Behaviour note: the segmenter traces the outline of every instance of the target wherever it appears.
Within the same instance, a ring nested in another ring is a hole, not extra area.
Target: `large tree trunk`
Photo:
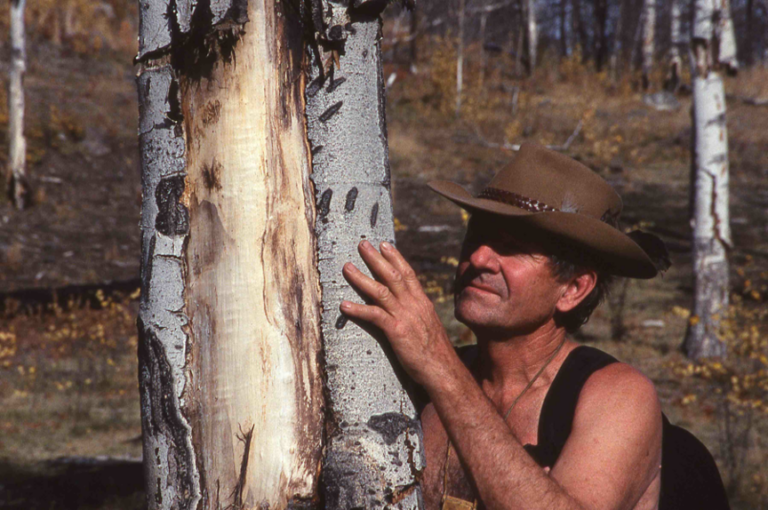
[[[194,2],[177,0],[171,10],[166,0],[142,0],[138,80],[143,196],[142,219],[142,289],[139,316],[139,368],[146,481],[150,509],[305,508],[317,500],[323,429],[319,279],[315,259],[314,212],[304,111],[304,47],[301,27],[288,2],[272,0]]]
[[[729,287],[727,249],[732,245],[729,224],[728,188],[729,171],[724,87],[720,71],[724,68],[735,73],[737,66],[733,29],[728,0],[695,0],[692,36],[693,61],[693,111],[694,137],[692,150],[693,194],[693,264],[695,277],[694,294],[694,312],[685,343],[687,355],[694,359],[717,356],[725,356],[726,348],[721,338],[721,322],[727,312]]]
[[[643,18],[642,60],[642,86],[645,91],[650,87],[650,81],[654,58],[655,48],[655,35],[656,13],[656,0],[645,0]]]
[[[623,58],[623,49],[624,47],[622,38],[623,36],[624,18],[626,14],[626,5],[629,0],[622,0],[619,4],[619,11],[617,17],[616,27],[613,36],[613,47],[610,53],[609,63],[611,79],[614,84],[617,84],[621,73],[620,64],[620,59]]]
[[[9,149],[7,176],[7,192],[14,205],[17,209],[22,210],[30,205],[31,197],[30,189],[25,170],[26,144],[24,133],[24,76],[26,69],[26,64],[24,14],[25,0],[10,0],[10,28],[11,62],[10,68],[8,101],[9,119],[8,133]]]
[[[322,43],[312,56],[310,83],[306,90],[308,133],[313,155],[313,179],[318,207],[316,228],[319,250],[319,264],[323,302],[322,324],[326,372],[327,406],[327,441],[323,480],[326,509],[389,508],[414,509],[421,507],[421,491],[418,482],[423,466],[421,427],[414,406],[389,360],[394,358],[384,339],[375,338],[340,314],[339,306],[342,300],[361,301],[340,273],[343,264],[351,260],[358,268],[365,269],[356,248],[363,238],[377,246],[382,241],[394,242],[394,220],[391,195],[380,41],[381,33],[380,2],[370,1],[348,11],[344,3],[332,3],[333,16],[325,21],[328,35],[338,36],[333,43]],[[339,65],[330,65],[325,73],[319,61],[337,59]]]

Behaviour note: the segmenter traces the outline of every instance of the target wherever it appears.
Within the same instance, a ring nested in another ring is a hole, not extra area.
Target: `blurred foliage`
[[[740,494],[750,504],[761,508],[768,504],[768,482],[762,469],[768,461],[768,444],[763,444],[762,437],[768,414],[768,310],[763,302],[768,285],[768,272],[761,272],[756,279],[747,277],[753,258],[747,257],[745,266],[737,268],[737,274],[740,279],[731,298],[732,303],[721,324],[720,338],[727,344],[728,352],[726,359],[706,359],[696,363],[686,362],[669,364],[673,373],[680,378],[698,380],[697,384],[680,400],[683,405],[697,404],[705,409],[716,410],[720,437],[720,457],[724,465],[724,472],[731,492]],[[699,319],[684,308],[674,307],[673,312],[694,325]]]
[[[46,40],[82,55],[98,54],[102,49],[125,52],[134,55],[137,50],[138,4],[135,0],[27,0],[25,12],[25,20],[28,37]],[[0,33],[8,33],[9,18],[3,15],[0,19]]]

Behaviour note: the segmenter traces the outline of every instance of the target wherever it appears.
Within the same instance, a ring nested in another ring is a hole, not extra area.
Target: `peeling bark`
[[[323,396],[320,325],[320,286],[317,272],[314,205],[304,110],[304,77],[305,49],[300,21],[287,3],[272,0],[172,2],[142,0],[141,68],[138,79],[143,191],[142,228],[142,295],[140,309],[140,374],[145,460],[149,509],[316,508],[319,504],[318,484],[323,432]]]
[[[26,155],[26,141],[24,135],[24,76],[26,69],[25,35],[24,18],[25,0],[10,0],[10,28],[11,62],[9,75],[8,96],[9,123],[8,128],[9,153],[7,175],[7,190],[10,200],[17,209],[22,210],[31,205],[31,191],[26,175],[25,163]]]
[[[382,508],[421,508],[421,491],[418,482],[423,463],[421,430],[415,409],[394,368],[397,364],[383,339],[372,336],[339,313],[341,300],[361,301],[340,273],[343,264],[349,261],[364,269],[356,247],[362,238],[376,245],[382,241],[394,242],[394,235],[380,43],[381,23],[373,1],[347,10],[342,3],[329,2],[335,15],[349,21],[340,37],[344,41],[337,65],[325,66],[326,59],[333,59],[334,46],[322,42],[311,60],[309,84],[306,91],[308,131],[313,157],[313,176],[318,206],[317,232],[321,283],[323,291],[323,332],[326,369],[327,413],[327,451],[324,464],[323,485],[326,509]],[[334,116],[326,115],[333,108]]]
[[[694,315],[686,337],[685,346],[688,356],[694,359],[726,355],[726,348],[721,337],[721,322],[727,312],[729,300],[729,284],[727,250],[732,246],[729,221],[728,181],[729,175],[725,94],[720,69],[736,69],[732,29],[729,13],[723,11],[728,5],[726,0],[696,0],[692,35],[693,61],[693,99],[692,184],[693,263],[695,276],[694,295]]]

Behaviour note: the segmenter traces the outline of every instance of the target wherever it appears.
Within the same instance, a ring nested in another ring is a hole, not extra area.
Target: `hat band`
[[[487,199],[512,205],[530,212],[557,212],[557,209],[537,200],[512,192],[492,187],[486,187],[478,196],[477,198]]]

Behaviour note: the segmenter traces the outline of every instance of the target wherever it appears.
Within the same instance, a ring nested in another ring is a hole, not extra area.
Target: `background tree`
[[[30,205],[31,196],[29,183],[26,174],[26,142],[24,134],[24,76],[26,69],[25,31],[24,20],[24,13],[26,0],[10,0],[10,32],[11,58],[8,101],[9,105],[9,123],[8,130],[9,152],[7,175],[7,191],[10,198],[16,208],[21,210]]]
[[[729,300],[729,281],[727,251],[732,246],[729,220],[729,170],[727,132],[725,109],[725,94],[721,71],[735,73],[737,68],[735,41],[728,0],[695,0],[692,36],[693,114],[692,176],[693,224],[694,312],[685,342],[687,355],[695,359],[725,355],[726,348],[720,337],[721,323],[727,312]]]
[[[642,52],[642,86],[645,91],[650,87],[650,77],[653,67],[655,48],[656,4],[656,0],[645,0],[643,14]]]

